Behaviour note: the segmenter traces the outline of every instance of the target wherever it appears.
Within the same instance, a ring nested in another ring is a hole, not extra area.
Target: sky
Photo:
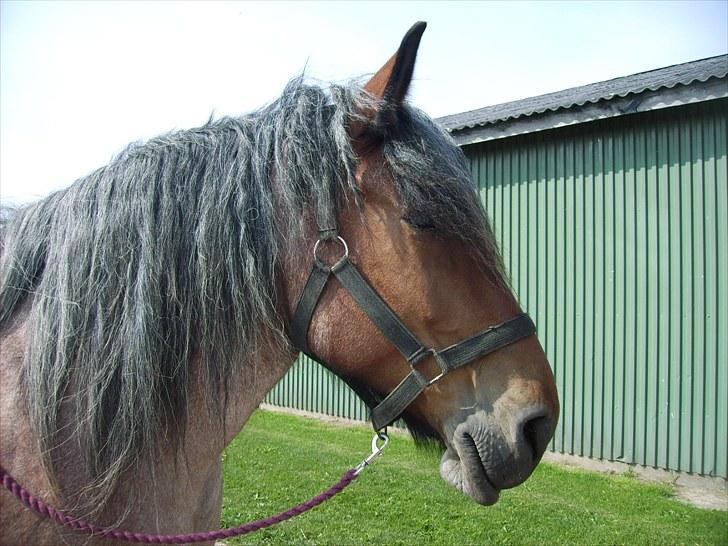
[[[452,114],[728,52],[728,1],[611,1],[573,2],[303,2],[60,2],[0,1],[0,203],[15,206],[33,201],[67,185],[108,162],[129,143],[173,130],[200,126],[213,115],[241,115],[274,101],[290,78],[302,73],[321,82],[343,82],[375,72],[395,52],[406,30],[417,20],[427,21],[409,100],[433,117]]]

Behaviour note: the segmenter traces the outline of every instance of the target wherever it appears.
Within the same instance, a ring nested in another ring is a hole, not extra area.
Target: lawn
[[[492,507],[480,507],[443,482],[438,474],[438,454],[416,448],[408,436],[395,435],[385,453],[344,492],[308,513],[268,529],[242,537],[225,540],[225,544],[329,544],[333,545],[352,544],[605,544],[728,544],[728,512],[701,510],[674,500],[670,486],[645,484],[629,476],[609,476],[541,464],[531,478],[518,488],[502,492],[500,501]],[[365,426],[348,427],[272,412],[258,411],[224,454],[225,489],[222,525],[231,526],[277,513],[314,496],[337,481],[347,468],[355,466],[368,452],[372,432]]]

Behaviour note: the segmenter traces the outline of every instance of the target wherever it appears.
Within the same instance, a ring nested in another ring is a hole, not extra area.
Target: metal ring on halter
[[[349,257],[349,249],[347,244],[345,240],[340,236],[336,236],[336,240],[342,244],[344,249],[344,254],[335,261],[338,262]],[[322,265],[326,265],[318,256],[317,252],[322,239],[318,239],[315,244],[313,251],[314,259],[318,264]]]
[[[375,458],[379,456],[388,445],[389,441],[389,437],[386,432],[386,427],[385,430],[381,430],[376,432],[372,440],[371,445],[372,453],[354,469],[355,475],[359,475]],[[381,445],[378,443],[383,442]]]

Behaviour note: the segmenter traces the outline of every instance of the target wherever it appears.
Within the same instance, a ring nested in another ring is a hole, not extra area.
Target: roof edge
[[[646,90],[639,93],[629,93],[624,96],[603,99],[569,107],[564,107],[487,123],[483,124],[455,129],[446,129],[458,145],[466,145],[588,122],[598,120],[718,99],[728,97],[728,76],[708,78],[704,81],[694,81],[689,84],[676,84],[671,87],[664,87],[653,90]],[[442,125],[443,117],[435,120]]]
[[[555,115],[558,122],[553,128],[564,122],[562,114],[585,121],[592,119],[584,112],[605,111],[612,111],[606,118],[631,112],[629,105],[633,101],[644,102],[643,97],[670,96],[665,100],[677,100],[679,104],[710,99],[703,96],[706,86],[716,91],[718,99],[728,88],[728,53],[702,59],[651,70],[554,92],[440,117],[436,121],[454,136],[479,132],[482,128],[512,125],[516,120],[538,119],[541,126],[545,118]],[[687,90],[695,90],[700,97],[692,98]],[[613,103],[620,103],[620,108],[609,105]],[[715,89],[716,82],[723,89]],[[598,113],[596,120],[605,116]],[[571,120],[574,124],[580,120]]]

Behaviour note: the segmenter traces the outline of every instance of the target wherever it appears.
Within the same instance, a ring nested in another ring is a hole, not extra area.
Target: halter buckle
[[[429,356],[432,356],[440,369],[440,373],[429,379],[425,378],[424,375],[419,372],[426,381],[425,388],[434,384],[450,371],[449,367],[438,351],[439,350],[432,348],[422,347],[411,357],[410,364],[412,369],[416,370],[415,366],[424,360]]]

